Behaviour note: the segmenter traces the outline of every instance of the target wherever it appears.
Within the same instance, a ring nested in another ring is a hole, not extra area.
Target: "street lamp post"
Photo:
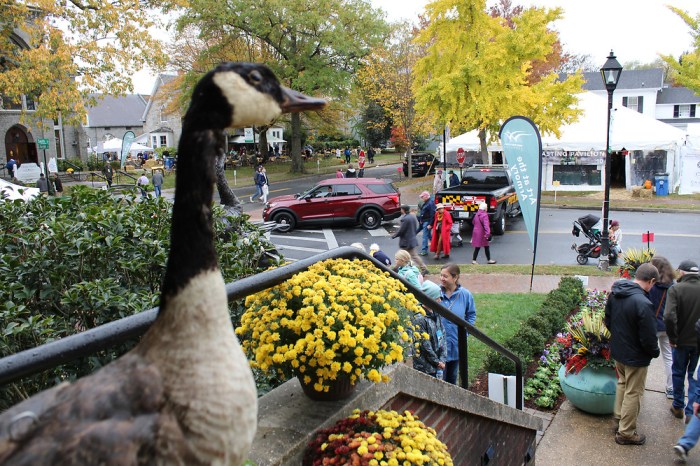
[[[609,266],[609,256],[610,248],[608,224],[609,224],[609,205],[611,174],[610,134],[611,118],[611,113],[613,102],[613,93],[617,87],[622,70],[622,67],[611,50],[606,62],[600,70],[608,95],[607,124],[606,150],[605,157],[604,197],[603,210],[603,227],[601,241],[601,252],[598,267],[604,270],[608,270]]]

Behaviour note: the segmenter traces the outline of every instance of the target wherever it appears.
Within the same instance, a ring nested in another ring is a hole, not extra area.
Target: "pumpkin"
[[[646,189],[650,189],[652,188],[652,184],[651,180],[646,179],[644,183],[644,188]]]

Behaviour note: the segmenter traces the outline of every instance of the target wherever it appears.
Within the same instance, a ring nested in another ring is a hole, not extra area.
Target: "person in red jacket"
[[[430,247],[430,251],[435,253],[434,259],[440,259],[440,255],[444,253],[444,258],[449,258],[451,247],[451,229],[453,222],[453,220],[450,213],[446,211],[445,206],[441,203],[436,205],[436,211],[433,224],[433,232]]]

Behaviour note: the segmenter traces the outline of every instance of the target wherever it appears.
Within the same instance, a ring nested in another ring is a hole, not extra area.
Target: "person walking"
[[[666,257],[658,256],[654,256],[650,263],[655,266],[659,272],[659,279],[654,285],[649,292],[649,298],[653,304],[656,321],[658,342],[666,376],[665,389],[667,399],[673,399],[672,365],[672,349],[668,337],[664,320],[664,314],[666,301],[666,297],[668,290],[675,282],[675,276],[673,267]]]
[[[361,149],[358,158],[358,166],[359,170],[358,175],[359,179],[364,177],[364,171],[366,160],[365,152]]]
[[[402,205],[401,208],[403,215],[401,218],[399,229],[392,235],[392,238],[399,238],[399,248],[408,252],[413,262],[419,269],[422,274],[425,275],[429,274],[429,271],[420,257],[417,253],[417,243],[416,233],[418,230],[418,221],[415,215],[410,212],[410,207],[407,205]]]
[[[113,181],[113,177],[114,171],[109,161],[106,161],[103,166],[101,171],[103,175],[105,178],[107,185],[108,188],[111,188]]]
[[[695,324],[700,318],[700,277],[697,263],[686,259],[679,264],[678,271],[680,276],[677,283],[668,289],[664,314],[664,320],[669,341],[672,348],[672,377],[674,397],[670,411],[676,418],[683,419],[684,411],[688,421],[693,414],[693,404],[696,400],[696,390],[698,383],[695,374],[695,369],[698,364],[698,341],[694,328]],[[688,396],[686,404],[685,391],[685,383],[686,375],[688,382]]]
[[[434,218],[430,247],[430,251],[435,253],[434,259],[440,259],[440,255],[444,253],[444,258],[449,258],[451,247],[451,229],[453,221],[450,213],[446,211],[443,204],[436,204],[436,212]]]
[[[357,177],[357,173],[352,164],[350,164],[349,163],[348,168],[345,174],[345,178],[355,178]]]
[[[149,181],[147,177],[144,172],[137,180],[136,184],[138,188],[139,188],[141,193],[142,199],[146,199],[147,195],[146,186],[148,186],[149,182]]]
[[[429,245],[432,239],[432,231],[436,207],[435,202],[427,191],[424,191],[418,196],[422,202],[418,218],[421,226],[422,235],[421,252],[418,254],[425,257],[428,253]]]
[[[374,164],[375,157],[376,153],[374,149],[370,146],[367,152],[368,161],[370,164]]]
[[[262,166],[260,171],[262,183],[261,187],[262,195],[262,200],[263,204],[266,204],[267,202],[268,197],[269,193],[269,179],[266,173],[266,168]]]
[[[491,259],[490,250],[490,242],[491,238],[490,221],[487,212],[487,204],[482,202],[483,203],[479,203],[478,209],[472,221],[473,227],[471,243],[474,248],[472,260],[473,264],[477,265],[478,263],[477,259],[481,248],[483,247],[487,260],[487,264],[494,264],[497,262]]]
[[[17,166],[17,161],[14,159],[12,150],[11,152],[10,150],[10,157],[5,167],[8,172],[11,179],[15,179],[15,173]]]
[[[677,443],[673,448],[674,452],[681,463],[686,463],[690,451],[697,443],[700,438],[700,401],[700,383],[696,388],[695,401],[693,404],[693,413],[685,429],[683,436],[679,439]],[[696,338],[700,341],[700,320],[695,325]],[[696,372],[696,378],[700,377],[700,369],[698,369],[699,372]]]
[[[162,194],[162,190],[161,190],[164,179],[163,175],[160,170],[156,170],[152,177],[151,181],[154,187],[155,196],[160,198]]]
[[[349,164],[351,160],[351,152],[349,148],[347,146],[344,151],[345,160],[346,164]]]
[[[256,190],[255,194],[249,197],[251,203],[258,199],[262,197],[263,194],[262,187],[264,183],[264,178],[262,175],[262,165],[259,165],[256,169],[254,176],[254,182]]]
[[[63,187],[62,182],[57,173],[53,173],[51,176],[51,182],[53,183],[54,187],[54,194],[56,197],[60,197],[62,195],[63,191]]]
[[[473,296],[468,290],[459,284],[460,270],[458,266],[450,263],[443,266],[440,272],[441,294],[439,302],[451,312],[471,324],[475,324],[476,320],[476,308]],[[446,363],[444,373],[444,380],[449,383],[456,384],[458,376],[459,362],[458,335],[458,329],[457,325],[442,317],[442,322],[446,332],[447,340],[447,352]]]
[[[42,173],[41,173],[39,178],[36,183],[36,187],[39,188],[41,194],[48,193],[48,182],[44,174]]]
[[[652,359],[659,356],[653,306],[646,294],[658,279],[658,271],[651,263],[644,263],[637,268],[634,281],[618,280],[612,286],[606,303],[604,321],[611,334],[611,355],[614,359],[618,377],[614,408],[614,420],[616,424],[615,442],[621,445],[641,445],[645,443],[646,436],[637,432],[637,420],[641,406],[641,398],[644,392],[648,367]]]

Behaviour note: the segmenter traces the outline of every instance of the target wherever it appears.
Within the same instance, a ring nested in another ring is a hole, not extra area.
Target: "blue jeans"
[[[154,190],[156,198],[157,197],[161,197],[161,186],[158,186],[154,185]]]
[[[428,226],[431,222],[425,221],[422,224],[422,230],[423,234],[422,241],[421,252],[426,253],[428,252],[430,242],[432,238],[432,229],[429,229]]]
[[[254,200],[261,197],[263,193],[262,190],[262,185],[257,185],[257,184],[255,185],[256,189],[256,193],[252,196],[250,197]]]
[[[689,417],[693,415],[693,404],[696,400],[696,394],[697,380],[694,372],[698,363],[698,352],[696,346],[679,346],[672,349],[672,355],[673,359],[672,368],[673,394],[673,407],[679,409],[685,405],[685,414]],[[687,406],[685,403],[685,379],[687,374],[688,384],[688,397]]]
[[[457,385],[458,372],[459,370],[459,360],[455,360],[453,361],[447,361],[446,366],[444,370],[444,376],[443,380],[449,383]]]
[[[690,420],[685,429],[684,435],[680,439],[677,443],[683,447],[686,452],[690,451],[697,443],[700,436],[700,418],[694,415],[691,415]],[[696,378],[697,380],[697,373]]]

